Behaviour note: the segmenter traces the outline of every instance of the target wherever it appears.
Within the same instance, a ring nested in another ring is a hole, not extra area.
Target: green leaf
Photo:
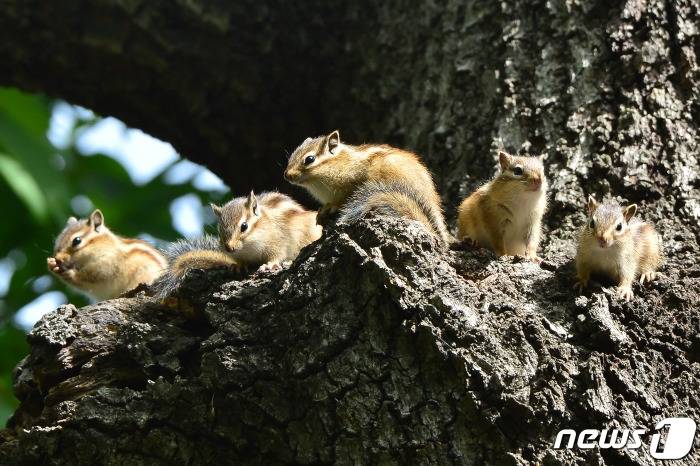
[[[48,219],[48,204],[45,196],[41,189],[31,174],[24,169],[19,163],[6,154],[0,153],[0,174],[11,188],[24,203],[27,207],[38,223],[45,223]]]
[[[18,400],[15,397],[12,390],[12,379],[11,375],[12,369],[27,353],[29,348],[26,342],[26,337],[21,331],[10,325],[0,327],[0,427],[2,427],[7,419],[12,413],[18,404]]]
[[[36,137],[43,137],[46,133],[48,129],[51,109],[48,98],[40,96],[23,93],[15,89],[0,87],[0,110],[22,126],[26,128]]]

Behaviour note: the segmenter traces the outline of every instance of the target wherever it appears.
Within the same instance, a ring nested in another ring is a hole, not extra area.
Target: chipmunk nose
[[[284,178],[288,181],[292,181],[292,173],[288,168],[284,173]]]
[[[607,239],[603,236],[597,236],[597,240],[601,248],[605,248],[609,246],[609,243]]]

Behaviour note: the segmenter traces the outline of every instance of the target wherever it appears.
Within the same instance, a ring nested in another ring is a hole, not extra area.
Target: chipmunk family
[[[632,284],[638,275],[641,284],[656,279],[656,271],[662,261],[661,238],[653,226],[634,217],[637,210],[636,203],[623,208],[614,200],[599,204],[593,196],[588,197],[588,221],[581,231],[576,259],[576,265],[579,291],[587,287],[591,273],[599,273],[614,279],[618,286],[618,295],[628,301],[633,295]]]
[[[323,228],[316,223],[316,212],[306,210],[289,196],[276,192],[263,193],[258,198],[252,190],[248,197],[235,198],[221,207],[212,204],[211,206],[218,220],[219,236],[222,248],[243,266],[259,266],[262,271],[281,269],[282,262],[294,259],[303,247],[320,238]]]
[[[458,210],[458,239],[491,249],[498,255],[518,255],[537,262],[542,262],[537,255],[541,231],[541,223],[546,207],[547,182],[541,157],[532,157],[512,156],[500,150],[499,155],[500,172],[494,179],[479,188],[462,202]]]
[[[444,242],[450,242],[451,238],[444,220],[440,199],[431,175],[416,154],[386,145],[367,144],[356,146],[342,143],[338,130],[327,135],[315,138],[307,138],[293,153],[289,159],[285,174],[287,180],[308,190],[323,206],[319,212],[320,217],[342,210],[340,221],[351,221],[361,217],[371,210],[381,210],[386,213],[418,220],[432,233]]]
[[[114,298],[142,284],[149,284],[161,274],[167,265],[165,258],[153,247],[146,242],[138,239],[122,238],[112,233],[106,226],[102,212],[96,209],[87,219],[78,220],[74,217],[69,218],[63,230],[55,241],[53,257],[46,258],[49,271],[71,286],[99,300]]]

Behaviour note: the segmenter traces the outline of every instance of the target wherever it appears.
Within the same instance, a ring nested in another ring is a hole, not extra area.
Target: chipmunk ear
[[[100,227],[104,224],[104,215],[99,209],[95,209],[91,214],[89,218],[88,223],[95,231],[99,231]]]
[[[68,218],[66,223],[67,225],[71,225],[78,222],[76,221],[78,221],[76,217],[72,216]]]
[[[592,215],[595,210],[597,209],[598,205],[597,201],[593,195],[589,195],[587,201],[588,215]]]
[[[631,204],[624,209],[624,213],[623,214],[626,221],[629,222],[630,220],[635,214],[637,210],[637,205],[635,204]]]
[[[500,166],[502,170],[505,170],[511,165],[512,161],[512,156],[504,151],[500,150],[499,150],[498,154]]]
[[[253,190],[252,189],[247,200],[246,204],[250,212],[256,216],[259,216],[259,207],[257,198],[255,195]]]
[[[328,152],[332,154],[335,148],[340,144],[340,139],[339,132],[337,129],[328,135],[327,140],[327,144],[326,142]]]
[[[222,214],[222,207],[219,206],[213,203],[210,203],[210,206],[212,210],[216,217],[220,219]]]

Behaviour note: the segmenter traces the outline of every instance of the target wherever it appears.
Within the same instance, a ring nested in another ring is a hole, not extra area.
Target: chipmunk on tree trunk
[[[541,233],[541,225],[546,206],[547,182],[541,157],[512,156],[500,150],[499,154],[500,172],[494,179],[479,188],[462,202],[458,210],[458,239],[493,250],[499,256],[508,255],[521,256],[536,262],[542,262],[537,254]]]
[[[71,286],[99,300],[114,298],[142,284],[151,284],[167,267],[167,261],[160,252],[145,241],[117,236],[108,229],[104,220],[104,216],[100,210],[94,210],[87,219],[78,220],[74,217],[69,218],[64,228],[55,241],[53,256],[47,259],[48,269],[56,276]]]
[[[375,210],[386,214],[409,218],[422,223],[428,231],[446,244],[452,240],[445,223],[440,199],[431,175],[416,154],[386,145],[375,144],[353,145],[342,143],[337,130],[328,135],[315,138],[308,138],[291,154],[285,174],[287,180],[308,190],[323,206],[319,212],[319,219],[340,211],[340,221],[351,222],[360,218],[370,211]]]
[[[637,211],[637,204],[632,204],[624,208],[614,201],[610,201],[599,204],[593,196],[588,197],[588,221],[581,230],[576,259],[576,265],[578,282],[576,286],[580,291],[587,287],[592,273],[600,273],[614,280],[617,284],[619,296],[628,301],[633,296],[632,285],[638,276],[640,284],[654,280],[656,276],[656,272],[662,261],[662,239],[653,226],[634,217]]]

